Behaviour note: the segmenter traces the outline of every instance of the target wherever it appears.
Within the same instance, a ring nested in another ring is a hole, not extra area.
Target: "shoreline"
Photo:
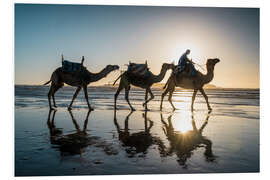
[[[224,88],[220,87],[212,88],[207,88],[207,87],[203,89],[208,90],[226,91],[235,90],[256,90],[260,91],[260,88]],[[116,86],[107,85],[103,85],[93,86],[89,85],[88,88],[102,88],[115,89],[115,91],[118,87],[118,84],[114,85]],[[24,87],[22,86],[29,87],[48,87],[51,85],[37,85],[19,84],[15,84],[14,87]],[[152,85],[151,89],[156,90],[163,90],[162,87],[156,86],[157,87],[153,86]],[[176,87],[176,90],[191,91],[193,90],[191,89],[186,89],[178,87]],[[64,88],[75,88],[77,87],[70,86],[65,84],[66,85],[62,87]],[[131,86],[132,89],[141,89],[141,90],[143,89],[135,86]],[[164,85],[159,85],[162,86]]]

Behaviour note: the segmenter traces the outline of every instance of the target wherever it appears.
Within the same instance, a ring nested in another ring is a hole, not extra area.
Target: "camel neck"
[[[105,68],[98,73],[91,73],[90,78],[89,82],[90,81],[91,82],[95,82],[103,78],[108,74],[108,70]]]
[[[162,81],[167,71],[168,70],[162,67],[160,73],[158,75],[154,75],[154,83],[158,83],[158,82]]]
[[[206,84],[210,82],[210,80],[211,82],[214,76],[214,67],[210,68],[207,68],[207,74],[205,75],[204,84]]]

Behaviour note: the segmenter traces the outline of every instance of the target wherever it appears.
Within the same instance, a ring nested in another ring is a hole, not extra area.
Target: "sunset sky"
[[[41,84],[50,79],[51,74],[57,67],[61,66],[61,53],[67,59],[80,62],[81,56],[85,55],[85,66],[92,72],[98,72],[108,64],[117,64],[124,70],[128,61],[143,62],[147,59],[150,70],[155,74],[159,73],[162,63],[178,62],[179,57],[184,53],[186,49],[191,49],[190,58],[200,64],[205,64],[208,58],[218,58],[222,61],[216,65],[214,80],[210,83],[220,87],[231,88],[259,88],[259,9],[255,8],[207,8],[165,7],[121,6],[62,5],[45,5],[15,4],[15,84]],[[106,78],[93,85],[98,85],[110,82],[117,78],[120,72],[118,71],[112,73]],[[168,79],[169,71],[163,82]]]

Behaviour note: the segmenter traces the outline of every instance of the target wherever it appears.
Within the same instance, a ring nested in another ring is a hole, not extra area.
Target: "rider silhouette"
[[[195,74],[195,69],[193,64],[195,64],[192,61],[192,59],[190,59],[187,57],[190,53],[190,51],[188,48],[185,53],[179,58],[178,65],[178,73],[180,73],[184,71],[187,68],[188,64],[191,68],[191,75],[194,76]]]

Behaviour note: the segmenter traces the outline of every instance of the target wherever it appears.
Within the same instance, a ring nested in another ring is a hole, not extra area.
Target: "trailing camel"
[[[108,65],[102,70],[98,73],[93,73],[87,70],[87,68],[83,66],[83,62],[84,58],[82,60],[81,70],[74,72],[63,72],[62,67],[57,68],[52,74],[50,80],[43,85],[45,85],[51,83],[51,86],[49,91],[48,96],[49,105],[50,109],[53,109],[51,105],[51,96],[53,100],[53,104],[55,108],[57,107],[55,101],[54,93],[58,90],[65,85],[64,84],[64,83],[68,84],[68,85],[77,87],[76,91],[68,108],[69,111],[70,109],[71,111],[73,102],[82,88],[83,88],[88,107],[90,110],[94,110],[93,109],[90,105],[88,98],[87,85],[92,82],[95,82],[105,77],[111,72],[120,68],[119,67],[118,65]],[[63,58],[62,56],[62,60],[63,62]]]

